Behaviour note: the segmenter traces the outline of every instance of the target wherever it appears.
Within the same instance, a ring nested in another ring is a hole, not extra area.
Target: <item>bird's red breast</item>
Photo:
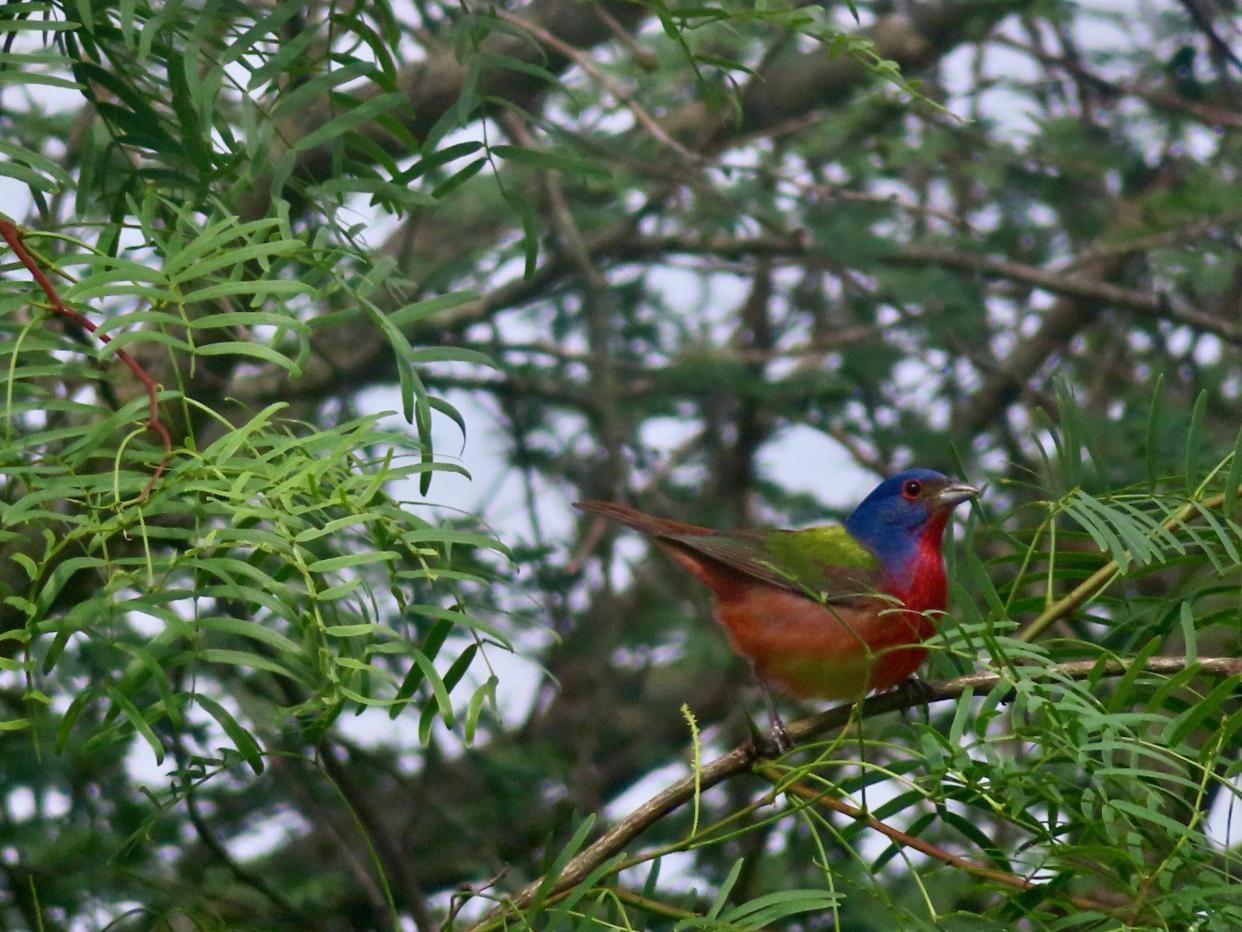
[[[728,567],[693,557],[666,547],[672,557],[709,587],[715,599],[715,616],[728,633],[733,649],[751,662],[759,675],[793,697],[808,699],[856,699],[873,690],[890,688],[910,677],[924,660],[928,651],[920,645],[934,633],[935,614],[945,608],[946,584],[942,557],[938,546],[922,548],[908,578],[880,587],[886,598],[863,599],[854,605],[826,605],[802,594],[754,580]]]

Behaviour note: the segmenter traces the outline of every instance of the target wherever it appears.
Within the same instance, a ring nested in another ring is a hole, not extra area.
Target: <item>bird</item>
[[[771,687],[800,700],[856,700],[871,692],[891,688],[911,677],[928,654],[924,645],[946,605],[947,586],[942,551],[943,534],[955,507],[980,495],[980,489],[932,469],[905,469],[883,480],[850,514],[843,524],[798,529],[714,530],[647,514],[623,503],[595,500],[574,502],[576,509],[616,521],[648,536],[678,564],[712,591],[715,619],[724,627],[734,650],[749,662],[762,688],[778,751],[793,746],[774,704]]]

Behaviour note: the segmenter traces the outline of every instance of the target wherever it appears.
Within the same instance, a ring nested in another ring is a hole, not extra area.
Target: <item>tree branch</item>
[[[785,792],[861,822],[900,845],[911,848],[950,866],[961,869],[972,875],[1020,890],[1037,889],[1041,884],[1002,870],[988,867],[952,853],[923,839],[890,826],[861,809],[802,783],[784,785],[785,775],[771,765],[757,768],[759,773]],[[1065,899],[1077,909],[1130,916],[1134,908],[1122,909],[1084,896],[1069,894]]]
[[[621,84],[597,66],[590,57],[574,46],[564,41],[548,30],[524,18],[497,7],[496,16],[525,31],[557,53],[570,59],[602,86],[620,103],[624,104],[631,112],[640,126],[655,140],[672,151],[681,159],[692,164],[700,164],[704,157],[691,151],[671,137],[651,114],[637,102]]]
[[[200,841],[226,868],[238,882],[251,888],[273,903],[279,910],[295,920],[304,928],[322,928],[321,924],[313,917],[295,907],[281,891],[268,882],[262,874],[249,870],[236,860],[217,838],[201,815],[196,803],[193,788],[188,788],[184,797],[190,822]]]
[[[1032,641],[1058,620],[1064,618],[1100,591],[1122,572],[1117,560],[1111,560],[1061,599],[1049,606],[1018,635],[1019,640]],[[1227,498],[1224,492],[1202,501],[1190,501],[1167,519],[1161,526],[1169,532],[1184,524],[1204,509],[1213,510],[1221,508]],[[1235,493],[1242,496],[1242,487]]]
[[[682,778],[645,802],[567,863],[549,893],[554,894],[579,884],[598,865],[621,850],[645,830],[698,794],[732,777],[751,770],[760,757],[753,743],[744,744],[703,765],[698,773]],[[1008,680],[1002,673],[974,673],[938,683],[907,682],[893,690],[867,699],[861,704],[840,705],[819,714],[797,721],[787,727],[795,745],[850,723],[888,712],[958,698],[966,691],[987,691]],[[1201,673],[1216,676],[1242,676],[1242,657],[1212,657],[1191,661],[1184,657],[1156,656],[1143,661],[1143,670],[1167,676],[1191,667]],[[1131,660],[1103,659],[1067,662],[1036,670],[1023,667],[1035,677],[1053,677],[1081,680],[1095,675],[1118,677],[1130,670]],[[542,878],[527,885],[473,927],[471,932],[483,932],[502,927],[514,914],[530,904],[543,883]]]
[[[994,257],[929,246],[905,246],[886,261],[904,264],[927,264],[978,272],[989,277],[1002,278],[1027,284],[1055,294],[1077,299],[1095,301],[1188,325],[1214,334],[1233,343],[1242,344],[1242,325],[1195,308],[1171,296],[1123,287],[1089,277],[1065,274]]]
[[[1065,270],[1050,270],[1000,258],[941,247],[906,245],[880,258],[883,263],[899,265],[924,264],[980,273],[986,276],[1018,282],[1066,297],[1097,302],[1184,324],[1216,335],[1231,342],[1242,344],[1242,325],[1209,313],[1170,296],[1125,287]],[[772,256],[813,257],[818,250],[803,236],[764,235],[749,237],[718,236],[704,237],[689,233],[653,237],[633,237],[597,243],[598,252],[616,259],[632,259],[665,253],[720,256],[731,259]],[[1101,258],[1121,258],[1134,250],[1118,248],[1114,250],[1101,250]],[[1231,219],[1231,212],[1221,219]]]
[[[1062,67],[1072,74],[1107,94],[1134,97],[1142,100],[1156,109],[1186,114],[1207,125],[1242,130],[1242,114],[1225,108],[1213,106],[1163,91],[1146,89],[1136,84],[1111,81],[1086,68],[1079,62],[1049,54],[1028,44],[1003,36],[997,36],[996,42],[1030,55],[1044,64]]]
[[[554,75],[564,70],[572,59],[555,51],[551,56],[526,39],[496,30],[468,52],[490,55],[490,63],[479,68],[473,90],[483,102],[468,118],[473,121],[494,113],[500,101],[512,102],[530,110],[550,85],[532,72],[496,63],[508,60],[535,66]],[[470,71],[469,60],[460,59],[458,50],[451,45],[429,51],[425,59],[408,64],[397,73],[396,86],[410,104],[397,115],[409,133],[422,141],[460,99]],[[599,0],[599,4],[585,4],[575,0],[533,0],[521,9],[525,21],[546,29],[571,48],[589,49],[614,37],[612,27],[593,12],[596,5],[606,7],[612,22],[633,29],[651,13],[646,5],[625,0]],[[309,185],[332,177],[335,146],[327,144],[300,151],[292,176]],[[277,136],[284,151],[291,151],[297,140],[333,119],[332,104],[325,100],[278,129]],[[407,144],[374,120],[358,130],[383,151],[400,158],[410,155]],[[270,184],[263,178],[255,180],[251,196],[241,212],[249,218],[267,214]],[[266,164],[275,164],[284,153],[274,145]],[[381,94],[382,88],[374,87],[369,95]]]
[[[822,49],[776,57],[743,92],[741,121],[722,125],[720,116],[698,101],[661,121],[663,133],[672,139],[705,140],[702,152],[717,152],[742,143],[793,118],[835,107],[875,79],[872,70],[849,56],[828,57]],[[241,375],[229,386],[229,395],[256,404],[293,395],[313,400],[329,392],[357,388],[395,377],[386,339],[373,328],[341,326],[325,329],[314,347],[321,359],[309,359],[301,378],[294,380],[280,367],[267,366],[256,375]],[[945,0],[914,5],[908,13],[887,16],[859,34],[875,40],[878,54],[910,70],[922,69],[944,56],[979,29],[1026,5],[1028,0]],[[540,266],[530,277],[507,282],[480,299],[436,315],[408,335],[415,342],[434,339],[490,318],[500,311],[545,295],[549,286],[575,271],[575,267],[559,254]],[[607,39],[613,31],[598,15],[592,16],[594,26],[587,30],[578,20],[583,13],[599,13],[601,6],[569,0],[536,0],[520,13],[524,22],[535,24],[580,50]],[[450,50],[414,67],[422,79],[402,78],[400,84],[435,84],[433,64],[444,67],[444,90],[434,93],[426,86],[410,101],[429,127],[457,97],[465,69]],[[608,245],[628,238],[643,210],[622,222],[585,237],[591,257],[602,258]],[[477,92],[511,100],[518,76],[504,69],[485,69]],[[451,254],[462,255],[480,247],[480,236],[453,232],[452,221],[438,227],[428,242],[452,245]],[[640,21],[649,8],[639,3],[610,3],[603,6],[613,21],[627,27]],[[533,46],[509,36],[520,48],[505,47],[504,54],[525,60],[532,56]],[[570,60],[558,55],[560,65]]]

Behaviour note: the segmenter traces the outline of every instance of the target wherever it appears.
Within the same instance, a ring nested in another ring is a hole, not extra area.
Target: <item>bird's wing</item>
[[[731,568],[771,584],[834,602],[844,603],[876,593],[880,572],[879,560],[841,526],[825,526],[794,531],[778,530],[726,532],[704,534],[658,533],[658,537],[676,544],[693,554],[699,554]]]

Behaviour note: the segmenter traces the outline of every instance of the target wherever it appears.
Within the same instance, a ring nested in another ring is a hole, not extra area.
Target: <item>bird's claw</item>
[[[762,732],[753,721],[749,721],[750,727],[752,744],[756,753],[762,757],[780,757],[787,753],[794,748],[795,742],[778,715],[771,718],[771,729]]]
[[[898,692],[904,691],[910,694],[912,701],[907,705],[901,705],[900,714],[909,723],[908,711],[915,708],[921,708],[928,719],[930,702],[937,696],[935,689],[925,681],[915,676],[911,676],[896,688]]]
[[[916,700],[914,704],[926,707],[937,695],[936,689],[930,684],[916,676],[911,676],[908,680],[906,685]]]
[[[776,751],[778,756],[782,756],[792,750],[795,743],[782,722],[779,718],[772,722],[772,728],[769,734],[766,736],[769,742],[774,745]]]
[[[753,746],[756,754],[760,757],[769,758],[778,758],[789,752],[794,746],[792,739],[787,732],[773,730],[755,734],[752,739]]]

